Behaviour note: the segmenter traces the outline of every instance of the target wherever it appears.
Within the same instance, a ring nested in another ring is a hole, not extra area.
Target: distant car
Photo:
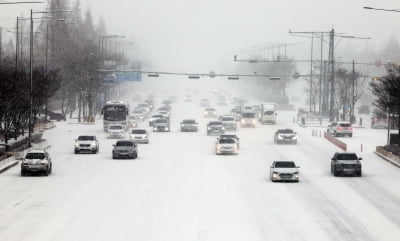
[[[206,108],[204,112],[204,115],[202,115],[206,118],[216,118],[217,116],[217,112],[215,108],[208,107],[210,108]]]
[[[161,103],[165,106],[171,107],[172,103],[172,101],[170,100],[165,100]]]
[[[152,115],[149,119],[149,126],[152,126],[154,121],[157,119],[164,118],[168,117],[161,114],[154,114],[156,115]]]
[[[159,114],[164,116],[165,118],[169,119],[170,117],[170,112],[166,111],[157,111],[156,115],[157,114]]]
[[[180,124],[182,133],[183,132],[197,132],[198,130],[198,123],[193,119],[184,119]]]
[[[149,142],[149,133],[144,129],[133,129],[131,132],[130,136],[131,140],[135,141],[137,143],[143,143],[148,144]]]
[[[47,111],[48,119],[51,120],[61,121],[65,121],[65,120],[64,116],[60,113],[53,112],[51,111]],[[45,114],[44,112],[43,114]]]
[[[44,150],[31,150],[26,154],[21,163],[21,176],[25,176],[29,173],[39,173],[44,175],[47,176],[52,173],[52,162],[48,152]]]
[[[210,104],[208,99],[201,99],[200,102],[199,106],[200,104],[200,107],[209,107]]]
[[[207,125],[207,135],[219,135],[224,134],[224,132],[225,130],[221,121],[210,121]]]
[[[240,123],[241,127],[251,127],[255,128],[256,127],[256,123],[258,119],[257,115],[254,112],[250,111],[246,111],[241,113],[241,119]]]
[[[368,115],[370,114],[370,110],[369,106],[365,105],[363,105],[358,108],[358,113],[361,114],[368,114]]]
[[[137,125],[136,118],[135,116],[129,116],[128,119],[128,128],[136,128],[138,124]]]
[[[341,175],[355,175],[361,177],[362,175],[362,166],[360,161],[363,158],[359,158],[355,153],[343,152],[336,152],[332,158],[331,159],[331,172],[335,177]]]
[[[137,144],[132,140],[118,140],[113,146],[112,154],[112,158],[114,159],[121,158],[127,158],[136,159],[138,155]]]
[[[220,98],[219,100],[218,98],[217,105],[227,105],[228,104],[226,99],[224,98]]]
[[[238,154],[239,147],[235,139],[233,138],[218,138],[216,144],[216,149],[215,151],[217,155],[222,154]]]
[[[147,114],[147,113],[142,110],[136,110],[138,109],[134,110],[130,113],[129,119],[130,118],[131,120],[131,118],[138,121],[142,121],[146,118]]]
[[[177,102],[178,98],[177,96],[170,96],[169,99],[171,102]]]
[[[299,167],[297,166],[296,165],[294,161],[274,161],[270,167],[270,178],[272,182],[279,181],[290,181],[299,182]]]
[[[147,114],[151,112],[151,108],[148,103],[143,103],[139,104],[136,108],[137,109],[142,109],[146,111],[146,115]]]
[[[185,95],[184,98],[184,102],[192,102],[194,98],[193,97],[192,95]]]
[[[336,136],[334,137],[343,136],[347,136],[352,137],[353,133],[353,129],[351,123],[347,122],[332,122],[328,127],[327,132],[331,135]]]
[[[241,119],[241,110],[237,108],[235,108],[230,111],[231,115],[232,115],[234,116],[236,121],[240,121]]]
[[[235,117],[231,115],[224,115],[226,116],[222,116],[220,119],[222,122],[225,129],[226,130],[231,130],[236,131],[237,129],[237,125]]]
[[[118,124],[119,125],[115,124],[108,126],[107,134],[107,138],[125,138],[126,132],[125,134],[125,130],[123,126]]]
[[[286,143],[291,144],[297,144],[298,136],[297,138],[297,133],[295,132],[291,129],[278,129],[275,133],[274,138],[274,142],[277,144],[282,144]]]
[[[153,132],[170,132],[170,123],[168,119],[162,118],[160,119],[156,119],[153,123]]]
[[[83,152],[89,152],[94,154],[99,152],[99,143],[95,135],[81,135],[75,140],[74,149],[74,153],[77,154]]]
[[[240,139],[237,135],[233,134],[223,134],[218,137],[217,138],[217,142],[220,139],[226,138],[233,139],[236,141],[238,148],[240,148]]]

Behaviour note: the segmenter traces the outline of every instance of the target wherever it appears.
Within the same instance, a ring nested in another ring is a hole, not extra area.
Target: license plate
[[[353,169],[344,169],[345,172],[353,172],[355,170]]]

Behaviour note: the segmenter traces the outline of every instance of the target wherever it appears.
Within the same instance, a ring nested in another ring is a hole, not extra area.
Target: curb
[[[400,163],[397,162],[376,151],[374,153],[378,156],[385,160],[386,161],[399,168],[400,168]]]
[[[0,174],[15,166],[20,162],[16,160],[14,160],[14,161],[9,164],[8,164],[5,166],[1,168],[0,169]]]

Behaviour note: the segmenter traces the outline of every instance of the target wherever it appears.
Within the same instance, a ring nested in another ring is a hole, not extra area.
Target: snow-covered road
[[[295,112],[279,112],[278,125],[260,125],[256,128],[242,128],[237,131],[241,144],[239,154],[215,156],[214,151],[215,137],[207,136],[205,126],[207,120],[202,117],[202,111],[197,102],[183,104],[181,100],[173,105],[172,114],[173,131],[169,133],[151,133],[149,145],[139,145],[139,157],[135,160],[111,160],[112,140],[105,139],[101,121],[97,121],[96,125],[85,125],[57,123],[57,128],[47,131],[44,136],[52,145],[50,152],[53,162],[53,174],[48,177],[20,177],[18,166],[0,175],[0,241],[99,241],[108,240],[169,241],[256,241],[260,240],[283,241],[379,241],[398,241],[400,237],[400,170],[377,157],[373,152],[376,145],[385,143],[386,134],[383,130],[355,129],[354,138],[343,138],[351,150],[356,151],[363,159],[363,178],[330,176],[330,157],[339,149],[324,139],[312,136],[311,128],[302,128],[292,122]],[[294,160],[300,167],[301,181],[297,183],[272,183],[269,179],[269,165],[275,160]],[[100,140],[100,151],[98,155],[85,154],[73,155],[73,143],[77,136],[86,133],[96,134]],[[284,127],[294,128],[299,134],[299,145],[275,145],[272,140],[275,130]],[[179,133],[179,124],[182,119],[193,117],[200,121],[200,131],[196,133]],[[227,112],[228,107],[218,108]],[[365,149],[360,153],[361,143]]]

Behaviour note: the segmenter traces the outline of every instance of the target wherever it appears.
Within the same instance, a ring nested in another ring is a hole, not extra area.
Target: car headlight
[[[272,176],[274,177],[272,178],[278,178],[279,177],[279,173],[277,172],[273,172]]]
[[[254,120],[251,121],[255,124],[257,122]]]
[[[165,127],[165,130],[169,130],[169,127]]]
[[[217,149],[220,150],[221,148],[221,146],[219,145],[217,145]]]
[[[91,146],[94,147],[96,146],[96,143],[91,143]]]
[[[292,137],[293,140],[297,140],[297,135],[296,135]]]
[[[75,147],[79,147],[79,143],[75,143],[74,145]]]
[[[284,139],[283,136],[279,135],[278,136],[279,141],[280,140]]]
[[[224,126],[223,128],[222,126],[221,130],[225,130]]]
[[[242,119],[241,122],[243,125],[245,123],[244,119]]]
[[[211,130],[211,127],[206,128],[209,130]]]
[[[40,164],[47,165],[49,164],[47,160],[42,160],[40,163]]]

